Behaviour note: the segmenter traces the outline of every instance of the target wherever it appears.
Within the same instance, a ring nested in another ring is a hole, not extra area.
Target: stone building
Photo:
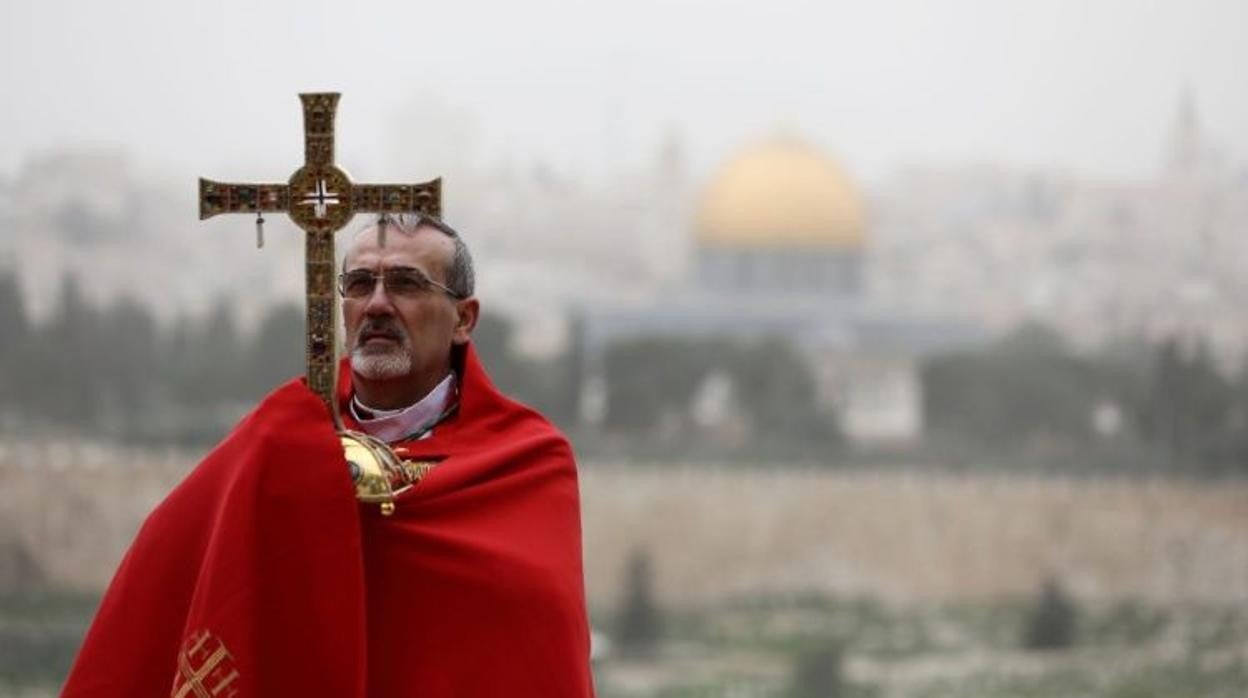
[[[641,336],[752,338],[779,337],[794,343],[808,359],[816,376],[818,401],[837,415],[839,429],[853,442],[913,442],[923,432],[922,397],[917,361],[925,354],[980,339],[976,328],[937,317],[922,317],[874,303],[863,279],[870,239],[869,215],[853,181],[827,154],[797,138],[783,135],[750,145],[720,167],[705,185],[690,225],[694,248],[686,285],[646,302],[599,304],[582,311],[578,325],[585,363],[587,394],[583,401],[595,402],[594,389],[602,390],[600,357],[612,341]]]

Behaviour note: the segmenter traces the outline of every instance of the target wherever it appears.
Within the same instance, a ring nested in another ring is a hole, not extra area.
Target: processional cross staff
[[[226,213],[255,213],[257,217],[257,245],[262,245],[264,212],[285,212],[306,234],[305,269],[306,305],[306,378],[308,386],[326,406],[339,436],[361,500],[380,504],[384,514],[393,513],[393,494],[419,480],[430,464],[402,461],[382,442],[370,436],[343,429],[335,396],[338,364],[336,354],[337,311],[333,235],[350,221],[355,213],[414,213],[439,217],[441,206],[441,178],[415,184],[355,184],[334,161],[335,140],[334,129],[339,93],[301,93],[304,122],[305,162],[285,183],[225,183],[199,178],[200,220]],[[379,230],[379,243],[384,246],[385,222]]]

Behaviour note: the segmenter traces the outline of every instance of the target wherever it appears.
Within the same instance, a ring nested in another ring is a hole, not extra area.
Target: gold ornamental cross
[[[417,213],[439,217],[441,206],[441,178],[418,184],[355,184],[334,161],[334,125],[339,93],[301,93],[304,122],[305,162],[285,183],[225,183],[199,178],[200,220],[224,213],[244,213],[285,212],[306,234],[305,272],[306,294],[306,382],[328,407],[336,427],[341,428],[334,392],[337,380],[336,340],[337,306],[335,294],[334,233],[346,225],[357,212],[386,213]]]

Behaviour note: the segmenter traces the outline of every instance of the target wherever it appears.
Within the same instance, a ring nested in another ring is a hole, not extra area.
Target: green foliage
[[[10,338],[23,336],[27,330],[27,321],[23,299],[16,275],[10,270],[0,270],[0,325],[6,337]],[[10,340],[0,344],[0,352],[13,345]]]
[[[1057,438],[1085,444],[1092,438],[1091,414],[1098,401],[1111,400],[1132,409],[1138,404],[1139,377],[1131,374],[1128,367],[1094,358],[1077,357],[1070,353],[1056,336],[1040,327],[1027,326],[986,349],[937,357],[927,362],[922,370],[925,415],[931,428],[960,434],[974,440],[999,445],[1024,443],[1030,439]]]
[[[15,273],[0,269],[0,428],[72,429],[120,439],[208,443],[220,438],[245,410],[278,384],[303,372],[303,309],[294,303],[265,311],[253,334],[241,330],[229,300],[221,297],[205,317],[181,316],[163,328],[139,300],[123,297],[106,304],[91,304],[75,276],[64,276],[52,316],[37,324],[27,316]],[[1248,370],[1234,381],[1219,373],[1204,347],[1170,342],[1154,348],[1138,344],[1092,356],[1075,355],[1050,331],[1031,325],[985,349],[933,358],[921,368],[930,448],[981,448],[1002,460],[1036,451],[1035,444],[1061,447],[1040,452],[1043,460],[1139,467],[1153,463],[1179,470],[1197,467],[1200,473],[1248,470]],[[818,457],[825,461],[840,447],[834,416],[818,408],[812,371],[802,355],[782,340],[680,339],[650,337],[619,342],[607,348],[602,359],[608,394],[605,434],[592,434],[609,451],[614,434],[626,438],[631,450],[680,448],[683,455],[748,458],[757,452],[774,459]],[[502,317],[486,314],[474,334],[474,342],[500,389],[535,407],[570,431],[575,426],[583,360],[576,345],[566,355],[541,362],[518,356],[511,347],[513,327]],[[693,423],[690,410],[694,396],[713,372],[728,377],[733,391],[732,406],[745,434],[719,443]],[[1124,419],[1122,433],[1109,440],[1093,432],[1090,414],[1104,401],[1119,406]]]
[[[578,394],[579,367],[562,356],[543,361],[525,358],[516,353],[512,346],[514,331],[511,321],[500,315],[483,312],[472,334],[473,344],[496,385],[505,393],[535,408],[552,421],[566,428],[571,427],[576,415],[576,402]]]
[[[1125,675],[1108,687],[1103,694],[1111,698],[1170,698],[1183,695],[1198,696],[1205,698],[1231,698],[1243,695],[1244,687],[1248,685],[1248,664],[1242,660],[1206,668],[1192,661],[1168,662],[1143,667],[1140,671]]]
[[[975,444],[1001,462],[1036,452],[1050,460],[1077,457],[1083,462],[1120,462],[1138,469],[1152,463],[1178,470],[1196,466],[1205,470],[1248,469],[1248,370],[1235,380],[1220,373],[1205,347],[1169,341],[1155,347],[1142,344],[1111,346],[1101,353],[1089,355],[1072,353],[1051,330],[1029,325],[986,348],[938,356],[926,361],[922,369],[925,417],[930,431],[960,443]],[[1117,434],[1097,434],[1093,426],[1093,411],[1106,403],[1118,409],[1123,421]]]
[[[651,562],[648,554],[637,550],[628,559],[622,603],[616,617],[614,641],[620,652],[627,656],[654,656],[663,633],[663,621],[654,597]]]
[[[0,343],[0,396],[15,395],[19,384],[14,367],[18,366],[24,358],[29,340],[27,336],[29,330],[21,290],[16,277],[10,270],[0,270],[0,333],[4,338]]]
[[[1125,600],[1116,603],[1104,613],[1089,619],[1083,625],[1081,635],[1088,641],[1103,645],[1138,645],[1156,640],[1169,625],[1170,617],[1166,611],[1132,600]]]
[[[604,351],[603,366],[607,387],[607,428],[640,435],[652,432],[667,420],[675,420],[687,429],[690,409],[695,392],[713,372],[721,372],[731,379],[735,394],[734,406],[746,415],[754,431],[777,438],[793,438],[826,443],[838,440],[832,415],[822,412],[816,401],[814,377],[806,360],[788,343],[778,339],[748,341],[719,338],[694,339],[662,337],[646,337],[617,341]]]
[[[607,426],[614,428],[637,431],[653,429],[665,413],[683,413],[692,397],[694,391],[709,370],[706,366],[707,362],[722,361],[728,347],[720,342],[709,346],[680,339],[654,337],[623,341],[610,346],[604,354],[603,362],[607,388]]]
[[[1068,648],[1075,644],[1078,618],[1078,610],[1073,600],[1056,580],[1048,580],[1043,586],[1036,602],[1027,620],[1022,639],[1022,647],[1031,650],[1054,650]]]
[[[1163,447],[1175,466],[1193,462],[1222,464],[1237,460],[1241,463],[1248,459],[1248,394],[1242,382],[1238,389],[1218,373],[1204,344],[1185,346],[1174,340],[1164,343],[1156,354],[1149,387],[1149,399],[1143,420],[1145,432],[1152,441]]]
[[[38,325],[28,320],[15,274],[0,270],[0,324],[4,329],[0,359],[0,422],[38,429],[72,429],[129,440],[208,444],[220,438],[246,409],[278,385],[303,373],[305,311],[296,303],[279,304],[264,312],[253,333],[242,332],[230,299],[220,296],[205,317],[177,316],[168,328],[161,328],[148,308],[132,298],[120,298],[107,305],[90,304],[75,276],[64,276],[55,310],[47,321]],[[576,372],[559,359],[540,363],[516,356],[509,347],[512,328],[504,318],[486,314],[473,337],[493,377],[503,390],[538,408],[553,419],[570,422],[575,414]]]
[[[280,382],[301,374],[304,370],[305,316],[303,308],[294,303],[283,303],[270,308],[264,315],[244,352],[246,356],[244,365],[238,368],[247,375],[247,386],[274,386]]]
[[[1116,668],[1104,666],[1072,668],[1053,668],[1037,673],[986,672],[955,680],[945,679],[928,682],[919,690],[905,693],[918,698],[996,698],[1003,696],[1018,698],[1051,698],[1059,696],[1095,696],[1107,698],[1173,698],[1177,696],[1199,696],[1203,698],[1242,698],[1244,685],[1248,685],[1248,665],[1242,662],[1206,668],[1185,661],[1148,661],[1141,666]]]
[[[846,684],[842,665],[843,659],[843,649],[838,643],[830,643],[808,650],[799,655],[795,660],[790,695],[794,698],[839,698],[846,695]]]
[[[17,286],[11,275],[0,275],[0,312],[6,325],[23,328],[23,333],[7,334],[0,357],[0,412],[32,429],[72,429],[123,439],[206,442],[219,438],[247,405],[253,403],[280,382],[298,375],[302,367],[303,312],[291,305],[274,308],[262,320],[254,337],[239,332],[231,305],[221,298],[205,319],[178,318],[169,330],[161,330],[148,308],[132,298],[122,297],[103,307],[88,302],[75,276],[63,278],[55,313],[43,324],[33,324],[26,318]]]
[[[813,592],[751,595],[709,605],[667,609],[664,651],[644,664],[644,674],[652,682],[650,690],[638,693],[635,682],[613,679],[637,676],[638,662],[607,659],[595,666],[602,697],[735,695],[780,696],[818,695],[959,698],[1102,696],[1113,698],[1159,698],[1184,695],[1218,698],[1240,698],[1248,681],[1248,661],[1241,655],[1248,644],[1248,610],[1234,602],[1156,606],[1139,601],[1104,604],[1089,602],[1078,610],[1078,642],[1062,653],[1025,653],[1018,650],[1019,631],[1037,608],[1037,600],[1020,598],[986,602],[886,604],[869,597],[844,598]],[[839,682],[829,669],[839,664]]]

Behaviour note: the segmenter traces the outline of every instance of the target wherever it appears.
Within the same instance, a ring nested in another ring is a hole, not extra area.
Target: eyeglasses
[[[438,290],[457,300],[464,297],[448,287],[432,280],[420,270],[412,267],[395,267],[384,270],[379,274],[367,269],[357,269],[339,275],[339,290],[345,299],[362,299],[371,295],[374,291],[377,281],[381,278],[385,291],[392,296],[409,298],[417,296],[434,289]]]

